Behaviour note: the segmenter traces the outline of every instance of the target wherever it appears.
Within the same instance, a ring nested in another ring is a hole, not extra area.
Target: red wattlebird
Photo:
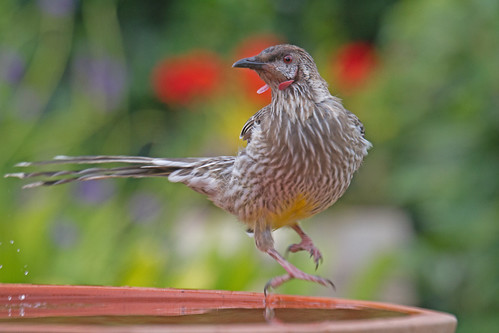
[[[234,156],[175,159],[125,156],[87,156],[75,157],[59,156],[51,161],[18,163],[20,167],[54,164],[90,164],[123,163],[125,166],[108,168],[96,167],[77,171],[31,172],[13,173],[5,176],[23,178],[41,177],[45,179],[24,186],[31,187],[63,184],[68,182],[123,177],[166,177],[169,181],[183,183],[194,190],[205,195],[217,206],[233,214],[253,232],[257,248],[274,258],[285,270],[286,274],[272,278],[264,289],[274,288],[291,279],[300,279],[333,286],[332,282],[327,279],[306,273],[291,264],[275,249],[272,234],[273,230],[283,227],[292,227],[301,238],[301,242],[287,248],[291,252],[308,251],[317,265],[323,256],[298,224],[300,220],[321,212],[337,201],[347,189],[355,172],[359,168],[371,145],[365,138],[363,126],[357,117],[345,109],[339,99],[330,94],[327,83],[319,74],[312,57],[303,49],[292,45],[277,45],[266,49],[256,56],[239,60],[232,67],[253,69],[267,84],[258,91],[272,89],[272,102],[260,110],[245,123],[240,137],[247,141],[247,146]]]

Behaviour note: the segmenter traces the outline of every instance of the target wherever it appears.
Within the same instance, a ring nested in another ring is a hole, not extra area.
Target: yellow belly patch
[[[266,217],[267,221],[271,222],[272,227],[276,229],[293,223],[310,216],[316,205],[306,198],[308,197],[304,195],[300,195],[295,198],[280,211],[276,212],[270,212],[268,217]]]

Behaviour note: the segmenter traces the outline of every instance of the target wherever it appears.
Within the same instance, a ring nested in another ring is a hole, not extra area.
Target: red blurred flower
[[[372,45],[366,42],[353,42],[340,47],[333,60],[332,66],[334,76],[337,84],[340,89],[347,93],[359,88],[368,80],[378,63],[377,55]]]
[[[196,50],[188,53],[168,58],[162,61],[154,68],[152,76],[152,82],[154,90],[158,98],[164,103],[177,106],[184,106],[194,101],[201,100],[210,97],[217,89],[222,79],[222,74],[223,68],[222,63],[216,54],[202,50]]]
[[[236,49],[236,55],[237,59],[253,56],[258,54],[267,47],[283,43],[281,39],[277,36],[270,34],[262,35],[253,36],[243,41]],[[265,85],[264,81],[252,70],[244,70],[241,76],[243,85],[249,97],[254,101],[259,104],[265,105],[269,103],[271,99],[270,90],[261,94],[257,94],[258,89]]]

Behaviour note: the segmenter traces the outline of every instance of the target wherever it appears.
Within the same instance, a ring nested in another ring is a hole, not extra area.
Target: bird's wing
[[[262,119],[270,112],[270,106],[268,105],[261,109],[250,118],[247,121],[243,127],[240,134],[240,138],[246,141],[250,142],[252,134],[252,130],[253,130],[255,124],[259,124]]]
[[[365,130],[363,125],[359,118],[354,114],[347,110],[347,115],[355,126],[358,128],[363,138],[364,137],[365,139]]]

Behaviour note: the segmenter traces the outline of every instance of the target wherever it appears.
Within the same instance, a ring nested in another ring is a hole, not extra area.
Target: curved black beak
[[[247,58],[244,58],[240,60],[239,60],[232,65],[232,67],[243,68],[258,69],[262,68],[265,64],[266,63],[261,62],[256,59],[256,57],[251,57]]]

